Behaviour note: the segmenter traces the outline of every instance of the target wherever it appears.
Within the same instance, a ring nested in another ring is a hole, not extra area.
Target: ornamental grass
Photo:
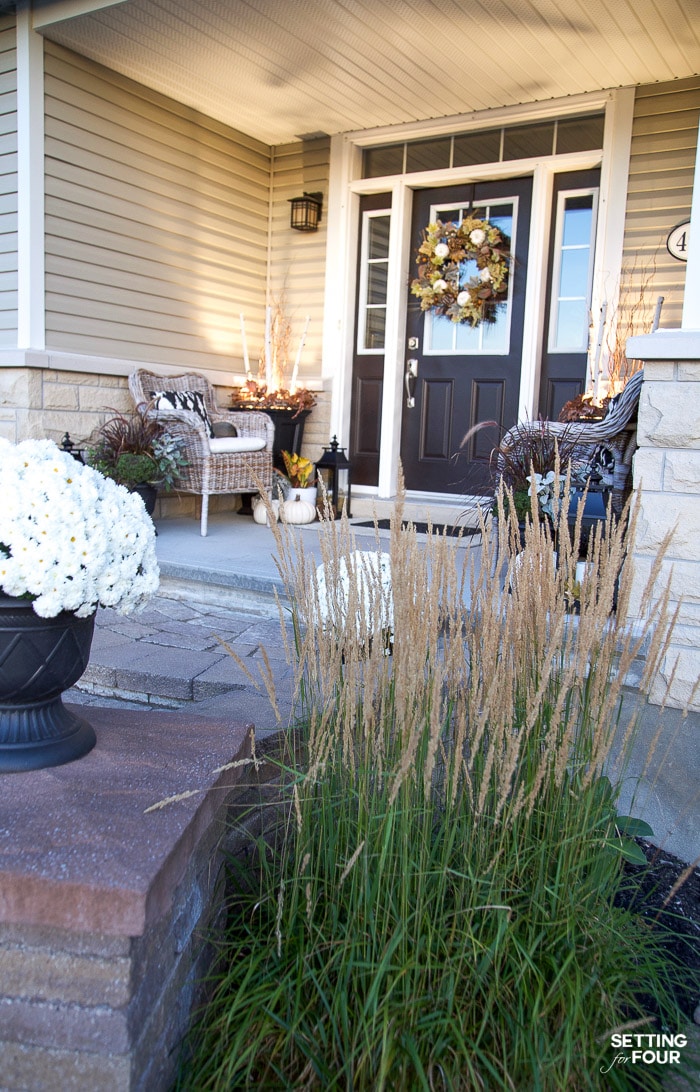
[[[273,809],[247,869],[237,867],[228,930],[206,1008],[192,1035],[178,1085],[180,1089],[534,1090],[661,1088],[661,1069],[612,1066],[611,1035],[623,1028],[682,1031],[670,989],[675,971],[654,928],[615,904],[622,884],[623,853],[633,845],[616,816],[617,787],[634,733],[634,719],[621,713],[625,675],[643,645],[647,654],[643,690],[666,647],[669,623],[666,601],[649,605],[659,568],[651,574],[645,596],[646,626],[627,625],[632,571],[628,558],[636,520],[634,509],[592,535],[577,617],[567,613],[567,588],[575,578],[579,531],[559,524],[556,563],[548,524],[530,521],[521,551],[517,524],[502,517],[495,535],[483,526],[481,552],[433,532],[422,538],[402,526],[399,506],[388,543],[377,535],[375,550],[390,552],[393,590],[393,640],[386,640],[387,590],[376,563],[360,572],[350,526],[328,520],[320,533],[327,588],[345,588],[348,607],[333,613],[319,597],[315,563],[292,528],[277,527],[280,567],[292,605],[300,723],[289,732],[283,764],[283,806]]]

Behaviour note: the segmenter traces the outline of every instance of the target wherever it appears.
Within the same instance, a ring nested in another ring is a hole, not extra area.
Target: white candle
[[[242,347],[247,381],[252,378],[249,365],[249,359],[246,335],[245,327],[244,314],[240,313],[240,325],[241,331]]]
[[[310,320],[310,316],[307,315],[303,332],[300,339],[292,375],[291,384],[291,393],[295,392],[298,375],[298,371],[301,357]]]
[[[270,390],[272,378],[271,340],[271,307],[267,305],[266,310],[265,333],[265,368],[266,384],[268,391]]]

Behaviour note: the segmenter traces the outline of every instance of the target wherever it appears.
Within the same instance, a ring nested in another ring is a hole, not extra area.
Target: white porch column
[[[700,330],[700,129],[699,129],[694,176],[693,195],[691,209],[691,222],[688,241],[688,260],[687,264],[682,317],[682,328]]]
[[[17,348],[43,351],[45,347],[45,285],[44,192],[44,88],[43,39],[32,27],[32,16],[28,0],[24,0],[17,7],[17,52],[18,240],[17,244],[18,284]]]
[[[638,427],[639,448],[634,460],[634,484],[641,487],[641,519],[634,557],[636,607],[665,533],[673,531],[672,543],[662,567],[660,586],[670,580],[672,605],[681,603],[679,619],[666,660],[652,690],[651,701],[660,702],[675,670],[669,693],[671,705],[700,711],[700,692],[692,694],[700,675],[700,135],[695,170],[682,325],[680,330],[664,330],[627,340],[627,356],[644,361],[645,377],[640,400]]]

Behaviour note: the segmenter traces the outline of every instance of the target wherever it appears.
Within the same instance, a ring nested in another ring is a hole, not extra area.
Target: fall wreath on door
[[[424,239],[417,253],[418,275],[411,283],[411,292],[421,300],[421,310],[447,317],[454,323],[469,323],[472,327],[496,321],[498,304],[507,298],[511,259],[509,238],[487,220],[467,217],[458,224],[438,220],[429,224],[423,233]],[[469,276],[469,265],[476,264],[476,274]]]

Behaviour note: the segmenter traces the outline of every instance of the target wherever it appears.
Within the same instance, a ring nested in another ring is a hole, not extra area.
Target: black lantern
[[[76,447],[70,437],[70,435],[67,431],[64,435],[60,446],[61,450],[72,456],[77,462],[84,463],[84,452],[82,448]]]
[[[306,232],[315,232],[321,219],[322,209],[322,200],[323,196],[321,192],[306,193],[301,196],[290,199],[291,211],[290,226],[294,229]]]
[[[338,504],[339,471],[347,471],[347,492],[346,509],[347,517],[351,516],[350,502],[351,498],[351,464],[343,449],[339,447],[337,436],[334,435],[330,445],[324,448],[324,453],[316,463],[316,471],[326,471],[328,479],[326,487],[331,496],[334,515],[336,519],[340,516]]]

